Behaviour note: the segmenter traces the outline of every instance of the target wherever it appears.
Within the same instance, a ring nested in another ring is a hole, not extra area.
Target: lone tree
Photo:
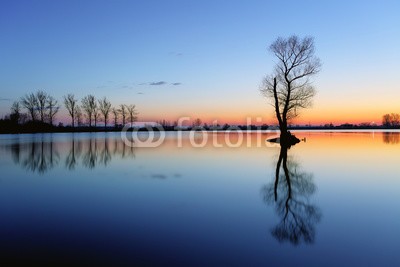
[[[68,95],[63,97],[64,99],[64,104],[69,113],[71,117],[72,123],[72,127],[76,126],[75,125],[75,118],[76,112],[78,105],[77,103],[78,101],[73,94],[68,94]]]
[[[272,100],[272,105],[275,109],[276,116],[279,123],[280,131],[280,137],[281,143],[290,143],[292,137],[288,131],[288,121],[298,116],[300,109],[312,106],[312,99],[316,93],[311,83],[310,78],[319,72],[321,66],[320,61],[314,54],[315,53],[314,40],[310,37],[306,37],[302,39],[294,35],[286,39],[284,38],[277,38],[269,47],[270,52],[275,56],[277,60],[273,74],[264,79],[261,91],[266,97]]]

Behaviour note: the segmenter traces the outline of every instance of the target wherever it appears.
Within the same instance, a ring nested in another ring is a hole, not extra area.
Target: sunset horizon
[[[20,2],[5,3],[1,12],[0,25],[4,40],[1,45],[0,86],[2,93],[0,100],[0,118],[10,113],[11,104],[28,93],[42,90],[52,95],[61,103],[64,95],[73,94],[80,99],[90,93],[99,98],[106,96],[115,107],[121,104],[135,104],[140,114],[138,119],[142,121],[173,121],[183,116],[198,118],[210,123],[215,120],[231,124],[244,123],[246,117],[262,117],[266,124],[275,124],[273,109],[259,91],[263,78],[273,70],[274,59],[267,49],[272,40],[296,33],[302,36],[311,36],[315,39],[316,53],[322,61],[321,71],[312,81],[317,93],[312,107],[304,111],[293,123],[303,125],[382,123],[382,115],[389,113],[400,113],[398,84],[395,79],[399,52],[400,40],[397,26],[396,1],[382,5],[377,2],[355,2],[346,4],[345,8],[339,3],[322,4],[316,2],[303,10],[302,19],[294,23],[288,19],[282,26],[278,15],[271,11],[279,7],[256,0],[253,5],[212,3],[212,9],[205,3],[193,3],[189,5],[180,5],[178,0],[168,3],[114,3],[100,1],[97,5],[72,1],[60,5],[50,2],[40,7],[30,1]],[[68,125],[68,113],[62,106],[55,120]],[[340,21],[333,18],[338,14],[342,17]],[[207,11],[207,21],[201,16]],[[241,18],[241,23],[237,23],[237,16]]]

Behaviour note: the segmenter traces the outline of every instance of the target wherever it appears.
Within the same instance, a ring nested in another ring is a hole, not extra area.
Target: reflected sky
[[[222,148],[213,147],[213,139],[208,140],[204,148],[192,148],[185,133],[182,147],[177,147],[176,133],[168,133],[164,144],[157,148],[131,148],[122,142],[118,133],[7,135],[0,136],[0,212],[1,216],[0,225],[0,265],[31,262],[40,264],[97,265],[216,266],[293,266],[338,266],[364,265],[369,266],[399,266],[400,260],[397,250],[400,239],[400,215],[398,208],[400,201],[400,185],[398,167],[398,132],[385,133],[377,132],[299,132],[295,134],[304,141],[286,150],[279,147],[257,146],[257,135],[244,136],[242,145],[232,149],[226,146],[226,134],[215,135]],[[239,136],[231,134],[231,141],[237,141]],[[263,141],[272,134],[262,134]]]

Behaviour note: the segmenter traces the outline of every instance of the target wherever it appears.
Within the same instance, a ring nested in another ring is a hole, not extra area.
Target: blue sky
[[[313,109],[304,113],[299,122],[319,123],[322,119],[320,114],[324,114],[324,121],[379,120],[383,112],[400,112],[400,92],[397,81],[400,52],[400,2],[394,1],[309,1],[144,1],[1,1],[0,18],[0,91],[0,115],[7,113],[12,102],[26,93],[42,89],[50,93],[59,99],[68,92],[80,97],[92,93],[99,97],[107,96],[114,103],[137,104],[142,120],[171,119],[185,115],[224,121],[240,121],[246,116],[263,116],[267,123],[273,119],[271,110],[258,91],[263,76],[272,71],[274,59],[268,52],[267,48],[271,42],[279,36],[285,37],[295,33],[300,36],[310,35],[315,38],[317,53],[323,64],[322,72],[314,79],[318,92]],[[58,117],[62,118],[65,113],[63,109]]]

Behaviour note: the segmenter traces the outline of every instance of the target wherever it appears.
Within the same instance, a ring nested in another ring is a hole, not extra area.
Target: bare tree
[[[133,127],[133,122],[137,121],[137,115],[139,114],[136,110],[136,106],[134,105],[130,105],[128,106],[127,104],[126,108],[129,115],[129,118],[131,127]]]
[[[122,104],[120,105],[120,109],[117,111],[121,114],[122,118],[122,122],[123,126],[125,126],[127,111],[126,106]]]
[[[21,104],[22,104],[24,108],[26,108],[30,116],[32,121],[36,121],[37,115],[36,107],[37,105],[37,99],[35,95],[36,94],[31,93],[31,94],[28,95],[28,94],[21,98]]]
[[[117,128],[118,124],[118,119],[119,113],[117,109],[116,108],[112,108],[111,112],[113,113],[114,117],[114,127]]]
[[[106,129],[107,125],[109,115],[111,108],[111,104],[109,100],[105,97],[104,98],[98,101],[99,105],[99,108],[104,118],[105,127]]]
[[[64,99],[64,104],[68,111],[70,116],[71,116],[72,123],[72,127],[76,126],[75,125],[75,120],[76,110],[78,106],[77,101],[78,103],[78,101],[73,94],[68,94],[68,95],[63,97]]]
[[[82,124],[82,118],[83,114],[81,109],[79,105],[77,105],[75,110],[75,114],[74,117],[75,115],[76,122],[79,128]]]
[[[391,123],[392,127],[399,127],[400,123],[400,115],[396,113],[391,113]]]
[[[46,107],[48,95],[43,91],[38,91],[36,94],[36,98],[37,100],[36,105],[37,103],[36,109],[38,110],[40,118],[40,121],[43,123],[45,121],[46,111]]]
[[[59,111],[60,107],[58,104],[58,102],[54,97],[50,96],[48,96],[47,99],[47,104],[48,114],[49,122],[52,126],[53,124],[53,123],[56,113]]]
[[[391,118],[390,114],[385,114],[384,116],[383,114],[382,121],[383,126],[388,127],[392,126],[391,125]]]
[[[392,114],[387,114],[383,115],[382,120],[382,122],[383,126],[388,127],[395,127],[393,128],[399,127],[400,123],[400,115],[396,113],[390,113]]]
[[[281,133],[281,142],[288,141],[290,135],[288,132],[288,121],[298,116],[300,109],[312,106],[312,99],[315,95],[315,90],[311,83],[310,78],[319,72],[321,66],[320,61],[314,54],[315,53],[314,40],[310,37],[306,37],[302,39],[294,35],[286,39],[282,38],[278,38],[270,45],[269,49],[277,59],[274,72],[271,76],[265,78],[261,90],[264,95],[272,101],[279,124]]]
[[[21,116],[21,107],[19,102],[17,101],[15,101],[12,105],[10,109],[10,118],[14,123],[18,124],[20,120]]]
[[[100,114],[99,109],[97,105],[97,103],[95,103],[94,111],[93,115],[94,127],[97,127],[97,121],[99,120]]]
[[[87,115],[89,122],[89,127],[93,126],[92,125],[92,117],[96,111],[97,107],[97,104],[94,96],[92,95],[86,95],[82,100],[82,107],[84,111]]]

